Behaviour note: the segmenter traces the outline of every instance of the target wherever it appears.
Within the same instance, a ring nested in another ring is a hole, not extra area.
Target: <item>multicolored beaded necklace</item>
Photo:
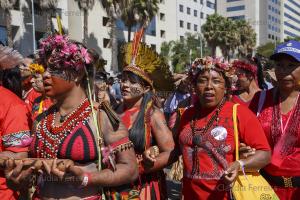
[[[88,99],[85,99],[76,109],[65,118],[64,122],[59,125],[55,126],[56,116],[57,110],[47,115],[37,126],[36,135],[40,143],[38,144],[36,149],[38,158],[56,158],[58,151],[60,145],[63,141],[72,131],[76,127],[81,123],[85,125],[89,122],[90,116],[92,110]]]

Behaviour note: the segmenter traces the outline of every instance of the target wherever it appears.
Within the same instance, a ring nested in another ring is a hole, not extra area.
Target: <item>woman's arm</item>
[[[235,161],[231,163],[224,173],[224,180],[227,184],[231,184],[236,178],[238,174],[238,171],[243,169],[243,167],[246,172],[249,171],[257,171],[265,166],[270,162],[271,156],[271,152],[269,151],[256,150],[255,154],[245,159],[240,159],[239,161]]]
[[[114,171],[110,169],[103,169],[100,173],[96,173],[92,174],[91,185],[112,186],[117,186],[132,182],[137,179],[138,175],[137,163],[135,153],[133,148],[131,148],[123,151],[117,151],[116,156],[116,170]],[[101,111],[101,130],[104,137],[104,141],[106,145],[110,145],[121,140],[122,139],[128,137],[128,132],[124,125],[120,121],[120,124],[117,130],[114,130],[105,112]]]
[[[153,164],[152,162],[152,166],[146,165],[145,167],[145,171],[143,172],[147,173],[155,171],[162,169],[176,160],[177,154],[175,150],[175,146],[172,134],[170,130],[167,125],[167,123],[163,114],[159,109],[154,109],[153,113],[151,116],[151,128],[154,137],[157,143],[157,145],[159,149],[159,154],[156,158],[152,158]]]

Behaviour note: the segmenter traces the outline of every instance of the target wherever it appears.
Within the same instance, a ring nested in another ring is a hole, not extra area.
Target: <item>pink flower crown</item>
[[[38,50],[39,58],[44,61],[45,61],[49,55],[49,63],[54,64],[55,68],[66,69],[72,69],[78,71],[84,69],[85,65],[91,63],[91,57],[86,48],[80,45],[74,43],[69,40],[68,36],[64,35],[50,35],[40,41],[40,49]]]
[[[255,77],[257,73],[257,68],[256,66],[251,64],[244,61],[239,60],[235,60],[232,64],[232,67],[235,69],[241,69],[251,72]]]

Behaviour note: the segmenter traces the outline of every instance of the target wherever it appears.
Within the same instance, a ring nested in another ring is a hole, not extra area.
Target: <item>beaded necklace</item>
[[[199,150],[199,146],[197,145],[200,141],[201,140],[199,136],[200,135],[204,135],[213,125],[216,120],[217,125],[219,121],[219,116],[220,112],[226,101],[226,98],[223,98],[220,103],[217,107],[216,110],[211,117],[205,126],[201,128],[196,128],[196,115],[199,113],[197,112],[196,111],[191,122],[190,121],[190,125],[192,133],[193,154],[193,163],[192,176],[196,175],[200,173],[199,159],[198,154]]]
[[[66,117],[64,122],[56,126],[55,123],[56,115],[57,111],[54,111],[46,116],[37,126],[36,133],[37,139],[38,137],[39,143],[36,150],[38,158],[56,158],[58,151],[60,145],[63,141],[74,129],[76,127],[81,123],[85,125],[89,122],[91,111],[91,107],[88,99],[85,99],[75,110]]]

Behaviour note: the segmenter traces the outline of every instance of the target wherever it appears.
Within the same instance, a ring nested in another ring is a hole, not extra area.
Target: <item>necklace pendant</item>
[[[192,139],[192,142],[193,146],[200,146],[200,145],[202,141],[202,136],[200,135],[194,135]]]

